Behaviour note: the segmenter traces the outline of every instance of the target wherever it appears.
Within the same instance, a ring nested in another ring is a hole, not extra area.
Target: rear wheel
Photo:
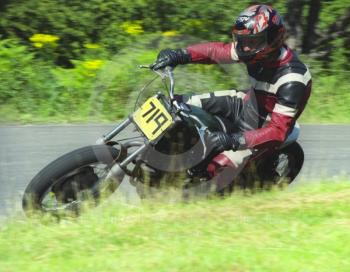
[[[115,162],[120,159],[120,154],[119,150],[113,147],[105,145],[96,145],[81,148],[64,155],[52,162],[39,172],[32,180],[27,187],[24,194],[22,203],[24,211],[27,213],[31,211],[38,211],[47,212],[55,214],[63,213],[67,211],[74,212],[79,212],[82,202],[88,199],[98,200],[101,194],[108,194],[116,190],[119,184],[106,180],[107,173]]]
[[[258,160],[248,164],[233,183],[225,189],[225,191],[232,192],[235,186],[244,189],[250,189],[254,190],[269,189],[273,186],[278,186],[282,188],[293,182],[301,170],[304,162],[304,153],[300,145],[296,142],[295,142],[283,148],[282,148],[267,156]]]
[[[300,172],[302,168],[304,161],[304,153],[300,145],[296,142],[295,142],[279,150],[275,153],[269,157],[264,160],[262,164],[257,167],[258,176],[261,182],[265,185],[266,183],[271,184],[279,185],[286,184],[290,184],[297,176]]]

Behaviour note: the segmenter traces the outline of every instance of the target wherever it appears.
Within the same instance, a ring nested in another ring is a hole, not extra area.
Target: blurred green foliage
[[[136,69],[138,64],[148,64],[152,62],[161,48],[170,47],[182,47],[192,43],[211,40],[222,41],[230,41],[230,29],[235,17],[253,1],[245,1],[236,3],[220,0],[177,1],[173,0],[138,0],[130,2],[123,0],[92,0],[84,1],[72,0],[68,1],[52,0],[43,1],[25,0],[5,0],[0,3],[0,114],[5,121],[55,121],[114,120],[124,117],[132,108],[139,90],[152,77],[151,73]],[[342,35],[331,39],[327,48],[331,48],[325,56],[309,55],[302,56],[310,67],[314,78],[314,93],[303,117],[304,121],[350,122],[350,112],[345,105],[350,101],[348,90],[350,85],[348,68],[350,62],[349,37]],[[178,92],[200,92],[231,88],[243,88],[248,86],[243,65],[220,66],[191,65],[176,69]],[[319,36],[330,31],[350,6],[346,0],[323,1],[317,26]],[[303,18],[301,28],[306,28],[309,7],[306,1],[297,1],[303,4]],[[272,4],[284,15],[287,11],[287,1],[277,0]],[[333,116],[335,106],[345,111]],[[155,89],[162,89],[161,82],[156,82]]]
[[[96,0],[82,1],[74,0],[68,1],[52,0],[48,1],[21,0],[17,1],[10,1],[1,15],[0,24],[3,37],[17,37],[26,43],[32,35],[39,33],[55,34],[60,37],[59,45],[56,50],[59,56],[58,63],[62,65],[70,65],[70,59],[79,57],[86,52],[83,45],[88,42],[101,43],[109,50],[114,53],[124,47],[131,42],[136,42],[139,38],[133,33],[125,30],[125,23],[137,22],[146,33],[151,33],[159,31],[175,30],[181,33],[205,39],[219,39],[227,36],[234,18],[242,9],[248,5],[249,1],[242,1],[238,4],[233,4],[227,1],[221,0],[210,1],[204,0],[188,1],[162,0],[139,0],[135,1],[115,0]]]

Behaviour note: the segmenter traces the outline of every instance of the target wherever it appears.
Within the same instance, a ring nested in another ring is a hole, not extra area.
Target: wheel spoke
[[[54,183],[44,195],[41,202],[41,206],[44,211],[53,213],[61,211],[76,211],[80,209],[81,205],[84,201],[90,200],[97,197],[102,193],[107,193],[106,186],[101,186],[102,183],[105,183],[105,178],[109,170],[107,164],[97,163],[93,164],[87,165],[74,170],[67,174],[62,178],[60,178],[58,182]],[[79,176],[81,170],[87,169],[88,166],[93,170],[92,174],[96,175],[97,179],[95,180],[93,185],[89,188],[82,189],[78,187],[84,185],[84,175],[80,181]],[[56,193],[52,191],[55,185],[60,181],[63,185],[61,189],[65,186],[72,190],[67,192],[71,194],[72,198],[65,199],[65,193],[68,193],[63,190]],[[102,192],[101,189],[105,189]]]

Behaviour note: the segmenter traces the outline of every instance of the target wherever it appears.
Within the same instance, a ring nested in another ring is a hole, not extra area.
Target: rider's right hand
[[[214,154],[218,154],[226,150],[231,150],[235,151],[242,148],[246,144],[245,139],[242,133],[238,133],[228,134],[224,132],[210,132],[207,136],[206,141],[210,149]]]
[[[179,64],[186,64],[190,62],[191,61],[191,57],[187,50],[183,49],[165,49],[160,51],[157,57],[157,60],[149,67],[154,70],[162,69],[168,66],[174,67]]]

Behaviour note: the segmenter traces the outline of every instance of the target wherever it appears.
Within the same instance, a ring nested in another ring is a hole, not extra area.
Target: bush
[[[50,82],[50,77],[47,73],[49,66],[40,61],[35,59],[33,53],[29,51],[26,47],[13,40],[0,40],[0,104],[4,104],[11,103],[15,104],[18,111],[23,113],[34,111],[38,104],[47,99],[48,94],[52,92],[49,82]],[[46,88],[42,88],[44,83]]]
[[[134,1],[114,0],[64,1],[54,0],[46,1],[21,0],[17,1],[10,1],[0,13],[0,33],[5,37],[16,37],[29,44],[32,36],[39,33],[55,35],[59,38],[54,57],[55,61],[60,65],[67,67],[72,67],[71,59],[80,59],[86,52],[85,43],[100,43],[111,53],[115,53],[130,44],[134,44],[138,42],[140,34],[145,33],[163,32],[175,30],[179,33],[197,37],[203,40],[219,40],[226,39],[230,34],[230,28],[234,17],[252,2],[247,0],[232,4],[228,1],[220,0],[209,1],[203,0],[179,3],[174,0],[140,0]]]
[[[1,81],[0,88],[0,103],[1,107],[12,105],[16,112],[7,114],[14,114],[14,116],[4,116],[5,120],[15,120],[19,117],[23,121],[37,119],[60,119],[64,121],[85,120],[116,120],[124,117],[134,109],[136,99],[143,85],[156,76],[149,71],[137,69],[138,65],[152,63],[160,49],[174,44],[179,45],[185,43],[176,37],[168,38],[158,34],[146,36],[139,40],[139,44],[131,48],[127,48],[112,56],[108,57],[103,49],[90,45],[91,49],[82,60],[71,60],[75,67],[69,69],[46,64],[40,59],[36,59],[34,54],[25,46],[12,40],[3,40],[0,44],[0,61],[2,72],[0,76]],[[178,67],[175,72],[177,93],[201,92],[241,87],[240,82],[232,77],[232,69],[239,73],[239,67],[235,67],[196,65],[189,65],[185,67]],[[164,91],[164,86],[159,78],[151,87],[147,88],[141,97],[140,103],[158,91]],[[236,75],[236,79],[241,77]]]

